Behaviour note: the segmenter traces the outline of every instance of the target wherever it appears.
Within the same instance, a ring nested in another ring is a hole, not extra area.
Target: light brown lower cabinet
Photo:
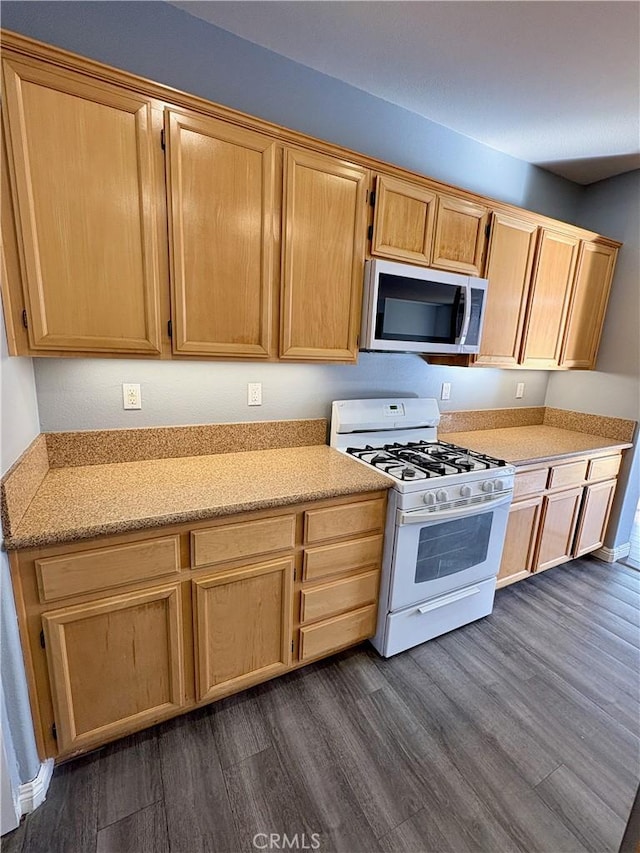
[[[41,757],[67,758],[273,677],[371,637],[375,630],[387,492],[380,491],[97,539],[9,552],[37,741]],[[302,569],[312,567],[309,579]]]
[[[54,708],[56,735],[61,751],[75,750],[107,740],[129,726],[151,725],[169,713],[178,712],[184,703],[184,684],[183,641],[180,583],[103,599],[98,602],[63,608],[43,615],[42,619]]]
[[[621,453],[611,453],[598,457],[567,460],[552,466],[532,468],[515,473],[514,501],[511,505],[500,569],[497,578],[498,588],[512,583],[598,549],[603,544],[617,482],[615,478],[621,462]]]

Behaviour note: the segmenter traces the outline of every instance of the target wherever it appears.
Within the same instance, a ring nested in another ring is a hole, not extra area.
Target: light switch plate
[[[441,400],[449,400],[451,391],[451,383],[443,382],[441,389]]]
[[[517,382],[516,393],[516,398],[522,398],[524,397],[525,389],[525,383],[523,382],[519,382],[518,384]]]

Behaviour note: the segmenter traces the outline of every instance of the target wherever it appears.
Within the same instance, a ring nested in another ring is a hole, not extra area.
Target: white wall
[[[35,386],[32,359],[8,357],[4,318],[0,316],[0,414],[2,428],[0,442],[1,471],[3,475],[23,451],[40,432],[38,408]]]
[[[551,374],[545,404],[556,407],[640,420],[640,169],[587,187],[578,217],[578,223],[624,242],[618,260],[595,371],[574,371]],[[609,548],[628,542],[640,488],[640,465],[637,447],[634,453],[627,452],[606,543]]]
[[[361,353],[358,365],[267,364],[195,361],[191,362],[159,362],[106,359],[37,359],[35,369],[42,430],[48,431],[302,418],[329,417],[332,399],[385,396],[440,396],[441,381],[451,382],[451,400],[441,403],[442,410],[498,408],[519,405],[543,405],[548,377],[541,371],[520,373],[492,369],[475,370],[430,366],[418,355]],[[142,411],[123,411],[121,386],[123,382],[140,382],[142,392]],[[263,406],[247,407],[247,382],[261,382],[263,386]],[[525,397],[521,400],[514,399],[517,381],[526,382]]]

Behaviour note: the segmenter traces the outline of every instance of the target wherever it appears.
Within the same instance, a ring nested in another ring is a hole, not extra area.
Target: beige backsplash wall
[[[442,411],[544,405],[548,374],[541,371],[472,370],[428,365],[419,355],[361,353],[358,365],[233,363],[206,361],[160,362],[107,359],[34,359],[42,431],[56,431],[306,418],[329,417],[331,400],[363,397],[414,396],[440,397],[442,382],[451,382],[451,400],[439,402]],[[141,383],[142,410],[124,411],[122,405],[122,383]],[[263,386],[263,406],[247,407],[247,382],[261,382]],[[525,397],[519,401],[515,399],[516,383],[525,381]]]

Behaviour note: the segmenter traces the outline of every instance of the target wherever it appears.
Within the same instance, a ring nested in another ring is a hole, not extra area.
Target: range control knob
[[[494,491],[494,482],[492,481],[485,481],[482,485],[482,491],[490,493]]]
[[[472,491],[471,487],[467,485],[463,485],[460,489],[460,495],[465,498],[471,496],[472,492]]]
[[[439,490],[437,493],[436,497],[439,502],[446,502],[450,499],[449,498],[447,491],[443,490]]]
[[[498,491],[503,491],[505,488],[505,482],[501,479],[499,479],[495,481],[495,490]]]
[[[424,494],[423,499],[424,503],[429,506],[433,506],[436,502],[436,498],[434,494],[430,492]]]

